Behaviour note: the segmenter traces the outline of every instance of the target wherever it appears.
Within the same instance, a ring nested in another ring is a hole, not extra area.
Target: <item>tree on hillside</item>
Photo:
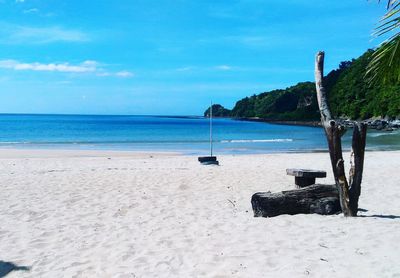
[[[387,11],[383,18],[381,19],[380,24],[375,30],[375,34],[377,37],[386,36],[390,37],[382,43],[378,49],[374,52],[371,60],[368,66],[367,74],[366,75],[370,84],[380,81],[385,83],[393,81],[400,81],[400,34],[399,30],[400,24],[400,0],[388,0],[387,5]]]

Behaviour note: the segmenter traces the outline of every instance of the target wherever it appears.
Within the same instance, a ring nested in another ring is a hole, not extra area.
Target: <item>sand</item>
[[[261,277],[400,277],[400,152],[367,152],[360,205],[363,210],[358,218],[345,218],[341,215],[328,216],[310,215],[281,216],[272,218],[254,218],[250,202],[252,194],[259,191],[280,191],[294,188],[294,179],[285,173],[285,168],[306,167],[327,170],[328,176],[322,183],[333,183],[328,153],[246,155],[236,156],[231,155],[219,156],[221,166],[201,166],[195,157],[164,153],[104,152],[86,151],[0,150],[0,268],[0,274],[8,272],[5,262],[28,267],[29,271],[15,270],[8,273],[7,277]]]

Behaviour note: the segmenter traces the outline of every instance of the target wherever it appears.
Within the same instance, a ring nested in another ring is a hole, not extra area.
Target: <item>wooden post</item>
[[[341,138],[346,131],[344,127],[336,122],[332,117],[328,104],[327,95],[323,83],[324,53],[321,51],[317,53],[315,63],[315,80],[316,84],[317,98],[321,116],[321,121],[325,131],[328,143],[331,162],[336,185],[339,192],[340,205],[345,216],[356,216],[358,208],[358,201],[361,190],[361,185],[365,147],[366,129],[366,125],[362,123],[357,123],[354,125],[352,158],[353,158],[350,171],[350,188],[345,173],[344,162],[342,152]]]

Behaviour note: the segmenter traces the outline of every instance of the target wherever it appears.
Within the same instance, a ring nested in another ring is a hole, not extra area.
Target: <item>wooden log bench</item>
[[[315,179],[318,178],[325,178],[326,176],[326,172],[321,170],[301,169],[286,169],[287,176],[288,175],[290,175],[295,177],[295,184],[300,188],[308,186],[315,184]]]
[[[338,213],[341,211],[338,191],[335,185],[329,185],[316,184],[299,189],[286,191],[276,193],[262,192],[255,193],[252,197],[251,202],[255,218],[256,217],[272,217],[284,214],[294,215],[295,214],[305,214],[314,213],[324,215],[329,215]]]

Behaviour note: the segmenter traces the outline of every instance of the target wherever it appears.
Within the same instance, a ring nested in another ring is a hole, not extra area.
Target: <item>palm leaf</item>
[[[367,79],[370,83],[374,83],[378,81],[389,82],[396,82],[400,81],[400,67],[399,69],[400,61],[400,35],[396,34],[395,36],[381,44],[381,46],[372,54],[372,58],[368,66],[366,74]]]
[[[388,0],[387,5],[387,12],[381,20],[373,35],[377,37],[388,35],[390,35],[389,39],[385,40],[372,55],[371,60],[367,68],[366,77],[368,82],[371,84],[381,81],[384,83],[391,81],[397,82],[400,81],[400,33],[397,31],[400,26],[400,0]]]

